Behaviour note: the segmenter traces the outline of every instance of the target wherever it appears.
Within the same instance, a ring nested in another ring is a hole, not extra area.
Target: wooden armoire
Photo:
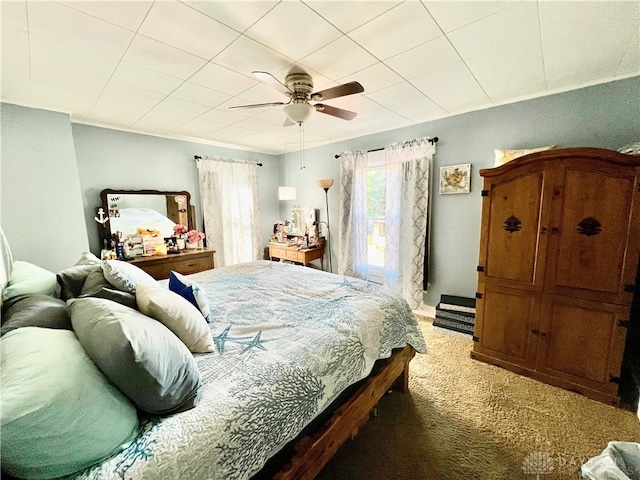
[[[545,151],[525,156],[499,167],[479,171],[484,180],[476,313],[472,358],[494,364],[550,384],[575,391],[594,399],[614,405],[619,405],[618,387],[640,252],[640,157],[594,148],[571,148]]]

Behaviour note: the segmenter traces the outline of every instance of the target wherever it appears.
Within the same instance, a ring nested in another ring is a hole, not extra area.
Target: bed
[[[207,299],[209,335],[214,347],[211,352],[192,354],[201,378],[196,406],[170,415],[140,415],[137,434],[121,451],[98,463],[66,477],[80,479],[177,479],[314,478],[343,442],[358,431],[381,396],[393,386],[405,391],[408,384],[408,365],[415,352],[426,353],[426,346],[412,311],[401,297],[375,284],[300,266],[268,261],[259,261],[211,270],[180,278]],[[81,340],[83,334],[72,316],[74,329]],[[106,305],[113,300],[89,300]],[[168,288],[170,281],[159,282],[162,288]]]

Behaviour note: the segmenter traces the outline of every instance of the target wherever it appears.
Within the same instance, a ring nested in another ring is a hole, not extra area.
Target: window
[[[386,189],[384,157],[384,151],[377,151],[368,153],[367,184],[367,254],[368,272],[367,279],[380,284],[383,282],[383,274],[385,250],[385,207]]]

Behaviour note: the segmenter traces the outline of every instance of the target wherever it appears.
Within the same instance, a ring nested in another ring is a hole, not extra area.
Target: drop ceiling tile
[[[346,77],[341,78],[339,83],[346,83],[350,81],[357,81],[363,86],[365,94],[371,93],[405,81],[401,77],[384,63],[379,62],[358,72],[356,72]]]
[[[589,21],[595,17],[614,21],[617,19],[633,18],[638,19],[640,8],[640,2],[636,1],[572,1],[550,2],[540,2],[539,6],[541,26],[543,33],[549,30],[554,30],[571,24]]]
[[[1,30],[1,64],[0,99],[4,101],[29,104],[31,103],[31,85],[29,59],[29,46],[27,33],[4,25]]]
[[[238,37],[239,33],[204,14],[186,5],[176,2],[155,2],[140,29],[139,33],[182,50],[206,59],[210,59],[230,44]]]
[[[349,36],[369,52],[381,60],[391,57],[442,35],[441,31],[422,3],[413,1],[404,3],[388,11],[364,25],[350,32]]]
[[[114,58],[119,58],[124,54],[134,35],[132,32],[104,21],[57,3],[36,1],[28,3],[28,18],[30,34],[50,39]]]
[[[241,99],[237,98],[239,103],[242,99],[247,101],[248,104],[268,103],[275,102],[282,102],[286,103],[289,101],[288,97],[274,89],[274,88],[266,84],[260,82],[240,94]]]
[[[92,122],[114,124],[129,127],[151,110],[156,105],[161,102],[164,96],[158,93],[130,85],[111,81],[101,94],[89,117]]]
[[[0,21],[2,26],[5,26],[27,32],[28,28],[27,23],[26,2],[24,0],[20,1],[4,1],[0,3]]]
[[[358,116],[361,121],[373,127],[389,127],[390,125],[394,128],[399,128],[410,123],[408,119],[389,109],[385,108],[381,108],[373,112],[363,114]]]
[[[239,9],[237,2],[213,1],[195,1],[183,1],[183,3],[199,11],[240,32],[243,32],[271,10],[280,1],[269,1],[265,0],[255,1],[243,1]]]
[[[209,107],[215,107],[230,99],[231,96],[217,91],[200,86],[190,82],[185,82],[172,93],[170,97],[173,97]]]
[[[473,109],[483,106],[488,106],[491,102],[467,68],[463,62],[432,73],[422,76],[412,80],[413,84],[425,95],[439,106],[450,113]]]
[[[389,107],[390,110],[407,119],[412,122],[422,122],[446,116],[447,112],[430,100],[422,95],[410,99],[406,99]]]
[[[168,95],[184,82],[183,80],[151,70],[126,62],[120,62],[111,80],[116,82],[151,91],[161,94]]]
[[[616,75],[622,76],[623,75],[636,75],[640,74],[640,35],[636,35],[631,41],[626,53],[616,71]]]
[[[363,114],[375,111],[383,107],[380,104],[363,95],[356,94],[327,101],[325,104],[353,111],[359,114]]]
[[[226,109],[217,108],[208,111],[201,115],[201,118],[229,125],[242,121],[246,117],[230,111]]]
[[[303,67],[307,67],[314,70],[331,79],[343,78],[356,72],[364,69],[375,64],[378,60],[348,37],[344,36],[326,46],[301,60],[300,63]]]
[[[243,137],[255,133],[255,130],[249,129],[241,126],[242,122],[232,125],[230,125],[215,132],[216,135],[220,135],[226,137],[226,136],[239,137]]]
[[[305,1],[305,3],[320,15],[343,32],[346,33],[370,21],[400,4],[403,1]]]
[[[272,128],[273,124],[254,117],[244,118],[241,122],[235,124],[241,127],[249,129],[255,131],[263,131]]]
[[[123,61],[143,67],[181,79],[185,80],[206,64],[206,60],[140,35],[137,34],[123,58]]]
[[[76,1],[69,1],[59,2],[70,8],[81,11],[94,17],[97,17],[135,32],[140,26],[150,8],[154,2],[149,0],[121,1],[115,9],[113,1]]]
[[[385,63],[398,74],[407,79],[411,79],[457,63],[462,60],[445,36],[441,36],[437,38],[386,60]]]
[[[636,34],[638,29],[638,21],[632,17],[617,20],[612,24],[612,18],[594,17],[547,32],[542,36],[547,84],[548,88],[565,87],[575,82],[579,85],[596,81],[600,78],[612,78],[626,53],[630,42]],[[616,35],[611,35],[612,28],[616,31]]]
[[[444,32],[447,33],[487,17],[507,8],[514,6],[517,2],[509,1],[423,1],[423,3],[427,8],[434,19]]]
[[[195,137],[204,137],[227,126],[223,123],[211,121],[200,117],[197,117],[175,129],[173,132],[184,135],[187,135]]]
[[[160,106],[157,106],[132,125],[132,128],[155,133],[164,134],[175,129],[193,119],[193,116],[185,113],[171,112]]]
[[[516,42],[523,37],[529,38],[540,35],[537,6],[537,2],[518,2],[513,6],[449,33],[447,35],[454,47],[464,60]]]
[[[210,110],[210,107],[183,100],[171,96],[167,97],[154,108],[168,112],[187,116],[191,118],[196,117]]]
[[[283,150],[283,146],[281,140],[264,133],[256,133],[243,137],[241,141],[245,146],[259,151],[265,151],[266,153],[277,154]]]
[[[247,37],[242,36],[215,57],[214,62],[217,64],[247,76],[251,75],[252,71],[260,70],[258,71],[276,72],[288,67],[293,63],[293,60]]]
[[[271,107],[269,108],[261,109],[253,118],[269,123],[271,127],[275,126],[280,127],[282,126],[285,120],[286,116],[281,107]]]
[[[493,102],[503,102],[509,99],[518,98],[538,92],[545,91],[545,79],[541,45],[538,36],[531,39],[524,39],[519,42],[467,60],[466,64]]]
[[[250,88],[258,83],[256,79],[249,75],[244,75],[215,63],[209,62],[189,79],[190,82],[225,93],[229,95],[236,95]]]
[[[281,2],[245,32],[247,36],[295,60],[299,59],[326,45],[341,36],[341,32],[304,4],[297,2]],[[274,32],[279,32],[275,36]]]
[[[364,95],[379,104],[386,107],[402,102],[406,99],[416,98],[422,96],[421,92],[407,82],[403,82],[381,90]]]

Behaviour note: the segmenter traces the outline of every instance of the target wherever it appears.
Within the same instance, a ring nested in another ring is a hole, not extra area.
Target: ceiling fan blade
[[[234,106],[230,106],[229,109],[245,109],[256,108],[265,107],[276,106],[285,105],[288,103],[282,102],[273,102],[271,103],[252,104],[246,105]]]
[[[354,119],[357,115],[357,113],[328,105],[320,104],[315,104],[316,111],[337,117],[346,120],[350,120]]]
[[[283,84],[271,74],[267,72],[259,71],[253,71],[252,74],[259,80],[274,88],[284,94],[290,93],[289,88]]]
[[[286,127],[290,126],[295,125],[295,122],[291,121],[287,116],[284,122],[283,126]]]
[[[355,81],[333,87],[317,92],[311,94],[311,99],[317,101],[322,100],[326,100],[344,96],[364,92],[364,89],[360,83]]]

